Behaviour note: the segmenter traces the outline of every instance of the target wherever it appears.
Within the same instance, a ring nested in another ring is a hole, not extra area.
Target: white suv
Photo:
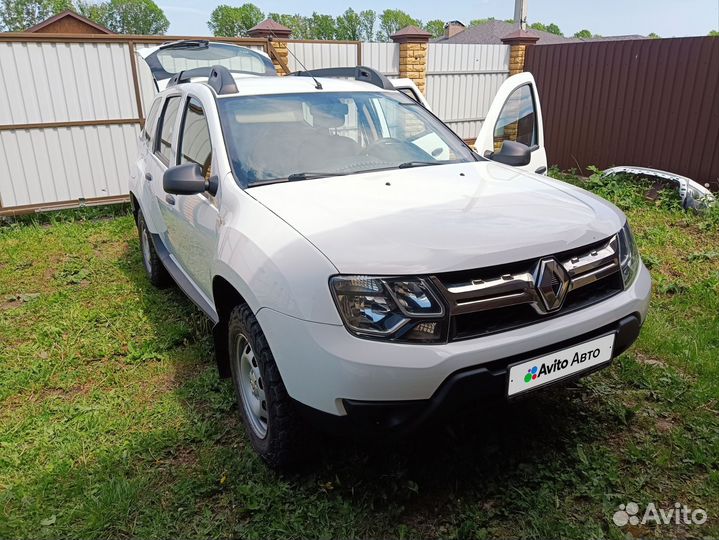
[[[539,100],[531,74],[509,77],[497,95],[476,142],[477,154],[419,102],[396,90],[392,82],[370,69],[325,70],[278,78],[265,55],[246,49],[213,51],[218,45],[193,42],[153,49],[145,54],[160,88],[139,141],[139,153],[131,181],[131,193],[146,269],[153,284],[163,285],[170,277],[213,320],[217,362],[221,375],[232,377],[246,428],[255,450],[274,467],[295,459],[303,444],[301,424],[307,417],[327,425],[392,432],[402,431],[468,399],[517,397],[551,384],[573,379],[606,366],[636,339],[648,308],[651,279],[639,257],[625,216],[613,205],[581,189],[543,176],[546,166]],[[200,66],[203,50],[215,67]]]

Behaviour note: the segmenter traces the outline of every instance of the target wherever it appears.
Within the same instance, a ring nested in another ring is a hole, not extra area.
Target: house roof
[[[269,18],[264,20],[256,25],[250,30],[256,30],[289,31],[289,28]]]
[[[477,26],[471,26],[449,38],[443,36],[432,41],[436,43],[492,44],[502,44],[502,39],[517,31],[517,26],[513,23],[497,20],[492,20]],[[641,39],[648,39],[644,36],[635,35],[596,37],[585,39],[561,36],[543,31],[527,28],[526,33],[538,38],[537,45],[569,43],[574,42],[588,42]]]
[[[432,41],[439,43],[490,44],[502,44],[502,38],[517,30],[517,25],[498,20],[492,20],[477,26],[471,26],[449,38],[445,37],[438,38]],[[537,45],[545,44],[564,43],[571,40],[567,38],[546,32],[531,29],[527,29],[527,33],[539,38]]]
[[[248,35],[251,37],[266,37],[289,38],[291,35],[291,29],[269,18],[264,20],[248,30]]]
[[[105,34],[113,34],[116,33],[103,26],[89,19],[70,10],[65,10],[27,29],[26,32],[31,33],[35,33],[44,31],[48,31],[50,26],[55,25],[59,26],[66,22],[73,20],[87,28],[88,33]]]
[[[431,33],[412,25],[405,27],[394,33],[389,37],[395,41],[411,38],[429,39],[431,37]]]

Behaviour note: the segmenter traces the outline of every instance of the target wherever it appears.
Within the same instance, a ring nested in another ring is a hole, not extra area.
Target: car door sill
[[[213,307],[198,290],[192,282],[174,261],[159,235],[155,234],[151,234],[152,240],[157,254],[166,269],[178,286],[188,297],[195,304],[216,324],[219,322],[219,317],[216,311]]]

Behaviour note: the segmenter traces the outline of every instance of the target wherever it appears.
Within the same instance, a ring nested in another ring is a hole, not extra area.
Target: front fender
[[[223,207],[232,209],[223,214],[218,241],[217,257],[212,275],[221,277],[231,284],[255,313],[264,308],[270,308],[287,315],[308,321],[332,324],[342,324],[330,293],[328,282],[329,277],[338,272],[335,266],[313,245],[293,228],[245,192],[238,188],[224,194],[229,200],[223,201]]]

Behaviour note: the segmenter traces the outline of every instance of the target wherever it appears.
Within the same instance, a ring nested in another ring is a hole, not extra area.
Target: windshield
[[[248,186],[277,181],[302,180],[314,177],[342,175],[386,169],[475,161],[474,154],[457,136],[420,105],[398,92],[369,92],[347,93],[319,92],[304,94],[249,96],[226,98],[218,101],[223,129],[233,170],[241,185]]]
[[[211,43],[204,41],[186,41],[173,43],[164,46],[146,58],[148,64],[157,80],[169,79],[173,75],[181,71],[199,68],[207,68],[217,65],[221,65],[234,72],[262,75],[277,75],[271,60],[258,52],[244,47],[221,43]]]

